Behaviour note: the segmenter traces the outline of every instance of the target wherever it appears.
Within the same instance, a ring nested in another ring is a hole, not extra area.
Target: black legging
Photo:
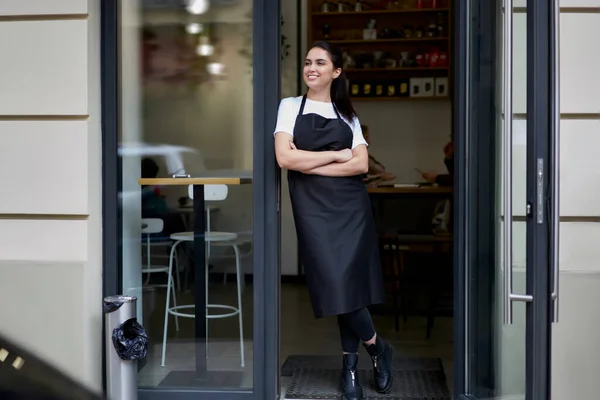
[[[372,339],[376,332],[368,309],[365,307],[349,313],[338,315],[338,322],[343,353],[357,353],[361,341],[366,342]]]

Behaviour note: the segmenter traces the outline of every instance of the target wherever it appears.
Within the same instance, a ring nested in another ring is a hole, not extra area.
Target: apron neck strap
[[[306,93],[303,97],[300,108],[299,113],[298,115],[301,116],[303,115],[303,113],[307,97]]]
[[[332,101],[332,106],[338,118],[338,119],[342,120],[342,119],[337,109],[337,108],[333,102]]]
[[[303,113],[305,106],[307,98],[307,94],[303,95],[303,96],[301,104],[298,115],[302,117]],[[342,119],[334,103],[332,101],[332,106],[336,115],[338,118],[338,119],[342,120]]]

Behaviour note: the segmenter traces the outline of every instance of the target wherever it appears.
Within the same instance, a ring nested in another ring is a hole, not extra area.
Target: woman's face
[[[303,71],[304,81],[307,86],[312,89],[322,89],[327,88],[331,85],[332,81],[338,77],[341,72],[341,68],[335,68],[327,51],[316,46],[309,51],[306,57]]]

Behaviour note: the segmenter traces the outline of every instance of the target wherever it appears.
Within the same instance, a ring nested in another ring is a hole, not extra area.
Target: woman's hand
[[[368,153],[365,145],[359,145],[354,150],[346,149],[340,151],[334,152],[336,159],[329,164],[312,169],[304,171],[304,173],[324,176],[337,177],[346,177],[366,174],[368,171]]]
[[[286,132],[277,132],[275,135],[275,150],[277,162],[280,168],[304,172],[328,164],[337,162],[340,157],[337,151],[324,151],[314,152],[297,149],[293,142],[293,135]]]
[[[422,176],[427,182],[431,183],[435,183],[437,176],[437,174],[430,172],[424,172],[423,174],[422,172]]]
[[[382,180],[385,181],[389,181],[397,179],[395,175],[387,171],[380,174]]]
[[[349,148],[338,151],[337,153],[339,157],[337,161],[341,163],[343,163],[349,161],[353,158],[353,152]]]
[[[334,152],[336,153],[336,161],[342,163],[352,160],[353,154],[352,150],[348,149],[344,149],[342,150]],[[290,145],[290,149],[294,150],[298,150],[297,149],[295,145],[291,139],[289,142]]]

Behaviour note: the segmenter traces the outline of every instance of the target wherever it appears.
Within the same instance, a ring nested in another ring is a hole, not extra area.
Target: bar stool
[[[151,251],[153,247],[170,247],[174,243],[170,240],[165,240],[153,241],[150,236],[153,234],[161,233],[164,227],[164,223],[162,219],[158,218],[142,218],[142,227],[141,231],[143,239],[143,246],[146,250],[146,263],[142,265],[141,273],[147,275],[144,287],[164,287],[172,290],[173,302],[176,306],[176,300],[175,285],[170,286],[166,285],[158,284],[149,285],[150,274],[159,273],[171,274],[172,271],[165,265],[152,265],[152,253]],[[178,318],[176,316],[175,319],[176,329],[179,330]],[[177,257],[175,255],[175,269],[178,273]]]
[[[241,366],[245,367],[244,354],[242,308],[241,284],[240,253],[236,241],[238,237],[237,233],[225,232],[217,232],[208,230],[205,232],[206,254],[207,254],[205,266],[206,281],[205,291],[207,312],[206,313],[206,330],[208,338],[208,319],[218,319],[238,316],[239,322],[240,350]],[[233,248],[235,253],[235,257],[237,281],[237,307],[220,304],[208,304],[208,264],[210,253],[210,247],[211,243],[229,243]],[[167,290],[164,325],[161,366],[165,367],[166,347],[169,314],[174,315],[176,317],[195,318],[195,314],[181,312],[178,310],[184,310],[193,309],[196,305],[170,305],[170,292]],[[171,249],[169,264],[169,268],[168,289],[173,285],[171,272],[172,272],[175,251],[179,244],[186,242],[194,242],[194,232],[181,232],[170,235],[170,238],[175,241]],[[205,200],[210,201],[221,201],[227,198],[228,188],[226,185],[204,185],[205,196]],[[209,309],[217,309],[229,311],[224,313],[212,314],[207,313]],[[193,186],[189,185],[189,197],[193,199]]]
[[[169,257],[166,254],[157,256],[152,254],[152,249],[157,248],[170,248],[173,242],[170,238],[158,237],[152,237],[153,234],[160,234],[164,228],[164,221],[159,218],[142,218],[142,227],[141,231],[143,240],[142,247],[145,249],[146,263],[142,265],[142,274],[147,274],[145,284],[148,285],[150,278],[150,274],[163,272],[164,274],[168,273],[168,266],[163,264],[159,265],[152,265],[152,259],[156,258],[166,259]],[[179,258],[175,257],[175,265],[177,289],[180,290],[178,259]],[[154,285],[152,286],[160,287],[160,285]],[[162,287],[166,287],[166,285],[162,285]]]

